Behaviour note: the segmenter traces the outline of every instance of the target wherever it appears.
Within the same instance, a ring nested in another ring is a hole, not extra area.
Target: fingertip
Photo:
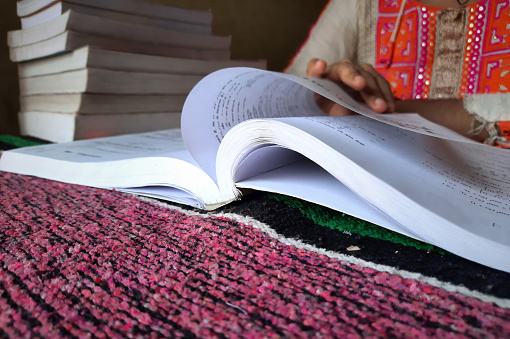
[[[385,112],[389,107],[385,100],[384,100],[380,98],[376,98],[373,102],[372,109],[377,112],[380,113]]]
[[[316,60],[313,66],[318,72],[323,73],[325,70],[327,66],[327,64],[324,60],[320,59],[316,59]]]
[[[326,62],[320,59],[314,58],[309,61],[307,69],[307,76],[314,77],[320,77],[320,76],[324,71],[326,67]]]
[[[359,90],[362,89],[365,87],[366,83],[365,79],[360,75],[355,75],[352,80],[351,88]]]
[[[393,97],[394,96],[385,96],[385,102],[387,107],[386,112],[390,113],[394,113],[395,111],[395,101]]]
[[[388,103],[388,109],[387,109],[389,113],[394,113],[395,111],[395,104],[392,100],[392,102]]]
[[[378,106],[386,105],[386,102],[381,98],[376,98],[374,101],[374,103]]]

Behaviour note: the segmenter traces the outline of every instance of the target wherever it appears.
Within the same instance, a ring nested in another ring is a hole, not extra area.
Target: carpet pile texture
[[[201,214],[196,211],[111,191],[60,183],[48,180],[0,172],[0,338],[32,337],[130,337],[327,338],[332,337],[351,338],[372,336],[393,337],[510,337],[509,274],[468,262],[437,249],[404,244],[322,225],[305,213],[306,208],[293,206],[291,202],[264,195],[250,198],[212,214]],[[444,275],[427,274],[427,270],[436,265]],[[467,276],[458,271],[463,268],[478,273]]]

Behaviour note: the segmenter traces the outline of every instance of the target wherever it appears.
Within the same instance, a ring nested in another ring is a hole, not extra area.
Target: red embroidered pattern
[[[481,78],[479,92],[485,93],[504,92],[508,92],[510,87],[510,1],[488,1],[488,6],[487,10],[491,18],[495,18],[487,23],[486,33],[483,42],[483,50],[481,56]]]
[[[498,124],[500,128],[500,132],[502,136],[503,136],[508,140],[510,140],[510,121],[499,121]]]
[[[386,69],[385,64],[391,56],[389,39],[395,27],[398,13],[402,0],[379,0],[379,16],[377,24],[376,55],[376,63],[375,67],[389,82],[397,98],[404,99],[428,99],[434,66],[434,59],[436,44],[437,12],[442,9],[423,5],[416,0],[408,0],[395,43],[391,67]],[[508,92],[510,87],[510,0],[483,0],[466,7],[468,17],[465,28],[465,43],[458,98],[465,94]]]

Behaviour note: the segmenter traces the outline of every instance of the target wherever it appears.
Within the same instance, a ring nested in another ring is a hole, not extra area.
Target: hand
[[[325,61],[317,59],[311,59],[307,66],[307,75],[308,77],[329,79],[344,88],[359,100],[366,102],[374,111],[379,113],[388,112],[393,112],[395,108],[394,100],[389,83],[369,64],[354,65],[351,61],[346,59],[329,66]],[[317,103],[324,111],[330,115],[345,115],[354,114],[350,110],[327,99],[317,95],[316,98]]]

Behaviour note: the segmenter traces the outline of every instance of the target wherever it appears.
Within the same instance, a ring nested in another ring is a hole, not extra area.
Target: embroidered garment
[[[304,76],[307,62],[313,58],[320,58],[331,64],[346,58],[362,63],[369,63],[388,80],[396,97],[400,99],[426,99],[463,98],[466,110],[489,131],[495,131],[497,121],[510,121],[510,0],[482,0],[461,8],[442,8],[424,5],[414,0],[380,0],[331,0],[310,34],[309,38],[298,53],[286,71]],[[492,135],[488,143],[510,144],[510,134],[505,136],[506,129],[500,123],[500,134]],[[389,40],[396,29],[394,44]]]

